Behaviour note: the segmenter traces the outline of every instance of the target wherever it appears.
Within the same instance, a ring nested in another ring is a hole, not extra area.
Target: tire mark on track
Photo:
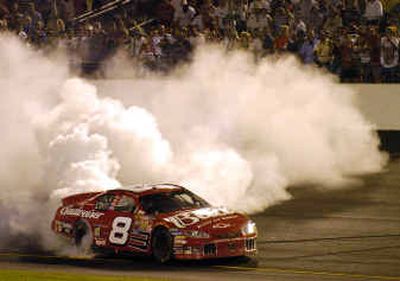
[[[284,260],[291,259],[308,258],[319,257],[336,255],[347,254],[376,251],[383,250],[391,249],[400,248],[400,245],[395,245],[393,246],[379,247],[375,247],[360,249],[349,250],[343,251],[330,252],[319,254],[302,255],[274,258],[268,258],[268,260]]]
[[[294,219],[319,219],[323,218],[328,219],[337,219],[354,220],[369,221],[390,222],[399,222],[400,220],[399,218],[395,217],[364,217],[360,216],[360,217],[349,216],[343,215],[344,216],[327,215],[323,216],[319,215],[309,215],[293,213],[289,213],[291,214],[266,214],[265,217],[287,218]],[[392,204],[396,206],[398,205]]]
[[[316,276],[335,277],[342,278],[345,280],[353,279],[374,280],[395,280],[400,281],[400,276],[392,276],[372,275],[352,273],[338,272],[318,271],[303,269],[267,268],[260,268],[233,266],[215,266],[213,267],[228,270],[252,271],[257,272],[272,273],[276,273],[287,274],[311,276],[311,275]]]

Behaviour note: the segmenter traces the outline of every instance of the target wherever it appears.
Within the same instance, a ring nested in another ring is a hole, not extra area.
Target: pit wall
[[[376,125],[378,135],[381,141],[381,149],[389,152],[393,155],[400,155],[400,84],[354,84],[348,85],[356,90],[356,101],[357,105],[366,118]]]

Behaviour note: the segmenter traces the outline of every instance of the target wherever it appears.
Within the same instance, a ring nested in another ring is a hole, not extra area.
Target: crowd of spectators
[[[253,52],[256,60],[266,56],[279,56],[290,53],[295,55],[305,64],[313,64],[339,76],[342,82],[400,82],[400,57],[399,13],[390,13],[384,9],[383,0],[133,0],[129,1],[115,0],[0,0],[0,31],[14,32],[31,46],[45,50],[57,47],[61,45],[66,46],[71,55],[72,65],[77,69],[89,73],[97,70],[103,61],[117,50],[123,48],[134,58],[150,69],[160,71],[167,71],[177,64],[190,60],[193,49],[200,44],[207,42],[223,45],[227,49],[245,49]],[[105,12],[103,5],[114,6]]]

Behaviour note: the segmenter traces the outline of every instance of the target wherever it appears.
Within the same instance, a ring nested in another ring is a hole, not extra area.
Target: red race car
[[[86,247],[90,249],[110,249],[116,252],[131,252],[151,255],[159,262],[166,262],[172,259],[204,259],[254,255],[256,251],[256,242],[257,232],[255,224],[247,216],[221,208],[212,207],[203,199],[181,186],[170,184],[137,186],[102,192],[83,193],[67,197],[62,200],[62,206],[58,209],[52,222],[52,228],[56,233],[64,235],[70,239],[79,247]]]

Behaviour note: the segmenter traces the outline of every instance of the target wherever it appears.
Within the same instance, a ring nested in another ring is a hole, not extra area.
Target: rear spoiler
[[[102,192],[91,192],[87,193],[82,193],[66,197],[62,199],[62,205],[65,206],[71,205],[75,204],[80,203],[92,197],[101,193]]]

